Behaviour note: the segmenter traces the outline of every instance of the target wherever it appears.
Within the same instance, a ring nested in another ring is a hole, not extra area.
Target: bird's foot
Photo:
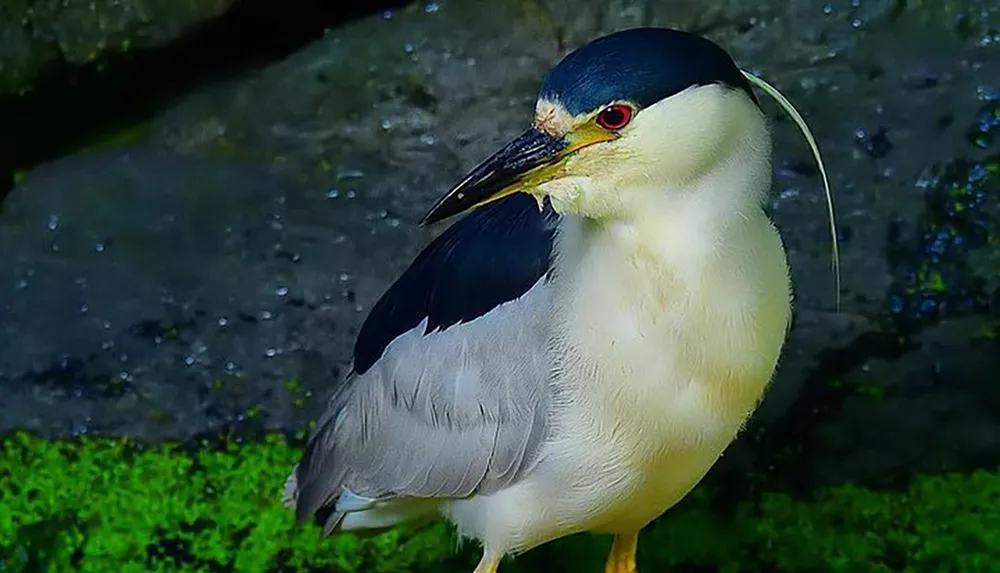
[[[637,573],[636,556],[638,538],[638,534],[619,535],[615,535],[611,551],[608,557],[605,568],[605,573]]]
[[[605,569],[605,573],[637,573],[637,566],[634,558],[630,559],[625,559],[617,560],[609,559],[606,564]]]

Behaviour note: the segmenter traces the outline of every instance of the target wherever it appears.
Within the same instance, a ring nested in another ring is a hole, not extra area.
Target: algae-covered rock
[[[155,117],[144,131],[153,148],[112,151],[61,160],[29,172],[0,213],[0,289],[4,319],[0,334],[0,385],[11,399],[1,404],[0,430],[24,425],[56,436],[85,429],[156,437],[181,436],[229,423],[294,429],[314,418],[349,356],[353,335],[371,304],[435,231],[415,227],[424,210],[464,171],[527,124],[542,74],[567,50],[601,33],[634,25],[668,25],[701,31],[727,47],[742,65],[771,81],[799,107],[819,141],[832,182],[842,249],[841,308],[836,309],[828,226],[820,181],[801,133],[766,99],[775,134],[776,179],[771,210],[788,248],[796,294],[796,320],[772,390],[753,424],[719,466],[780,483],[881,477],[912,468],[958,467],[1000,457],[1000,445],[982,437],[995,431],[1000,414],[992,388],[996,340],[979,334],[992,328],[991,291],[984,267],[996,252],[996,180],[988,158],[996,152],[988,107],[998,94],[986,79],[1000,77],[997,46],[1000,8],[991,3],[821,2],[495,0],[487,13],[478,3],[455,1],[417,3],[346,24],[280,61],[187,95]]]
[[[20,93],[30,88],[37,77],[46,67],[58,63],[77,65],[91,62],[110,52],[126,52],[133,49],[157,48],[175,40],[198,25],[220,15],[233,4],[233,0],[190,0],[174,1],[152,0],[8,0],[0,4],[0,96]]]
[[[828,451],[817,433],[838,434],[860,421],[843,403],[852,392],[821,390],[847,376],[866,380],[867,386],[887,383],[894,376],[865,377],[874,363],[905,354],[917,379],[935,370],[917,332],[899,330],[920,312],[919,294],[911,288],[903,303],[897,294],[927,265],[935,220],[936,188],[953,184],[945,177],[928,189],[930,171],[989,152],[969,142],[968,129],[983,122],[980,107],[993,96],[981,78],[1000,74],[994,43],[1000,11],[988,3],[899,4],[874,2],[854,6],[812,2],[781,3],[695,2],[605,2],[551,0],[535,2],[495,2],[499,15],[481,15],[466,2],[422,4],[332,30],[326,38],[240,82],[212,88],[181,102],[153,124],[167,144],[187,152],[243,156],[290,166],[307,186],[336,188],[342,173],[363,172],[350,188],[412,225],[441,190],[501,141],[524,126],[542,73],[564,52],[601,33],[635,25],[668,25],[702,31],[728,48],[741,64],[779,86],[805,115],[820,143],[833,186],[841,245],[842,306],[836,313],[828,226],[819,177],[802,136],[777,107],[765,101],[775,127],[777,176],[771,208],[789,250],[796,295],[797,319],[775,383],[755,422],[771,429],[778,443],[733,448],[722,467],[789,467],[804,462],[786,452],[815,446],[818,458],[835,453],[844,475],[879,473],[863,458],[847,459],[833,437]],[[909,436],[921,444],[948,415],[931,408],[947,389],[916,384],[917,403],[870,397],[872,421],[906,415],[924,421]],[[976,368],[959,368],[960,401],[969,409],[968,423],[987,433],[992,402],[980,400],[979,372],[990,372],[991,362],[975,360]],[[902,430],[877,450],[886,461],[882,469],[912,464],[908,453],[894,457],[892,446],[905,435]],[[964,462],[1000,453],[990,441],[971,441],[960,457]],[[949,250],[935,265],[955,269],[985,251]],[[952,356],[982,356],[961,337],[950,341]],[[981,307],[948,307],[934,320],[984,311]],[[990,222],[993,197],[973,207]],[[948,377],[965,360],[937,366]],[[412,250],[406,245],[395,260],[401,268]],[[358,293],[365,304],[379,292]]]

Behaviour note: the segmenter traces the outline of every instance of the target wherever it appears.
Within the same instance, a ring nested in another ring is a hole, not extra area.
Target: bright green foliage
[[[804,500],[777,493],[766,494],[754,503],[744,502],[731,512],[712,511],[709,489],[702,486],[643,534],[640,543],[640,561],[647,572],[696,570],[722,573],[791,572],[953,572],[972,573],[1000,572],[1000,474],[982,471],[971,475],[924,476],[915,479],[907,491],[876,491],[850,486],[820,490],[812,499]],[[560,550],[572,554],[581,540],[568,540]],[[567,567],[558,571],[600,571],[593,563],[586,568]],[[603,556],[599,553],[590,557],[598,560]]]
[[[311,571],[391,573],[409,571],[470,571],[474,550],[456,555],[456,539],[442,523],[416,532],[398,529],[376,537],[338,536],[321,541],[314,527],[293,528],[292,517],[278,502],[284,478],[299,453],[280,436],[272,436],[261,442],[192,449],[171,445],[144,448],[123,439],[93,439],[53,442],[19,432],[4,440],[0,462],[0,571],[232,571],[236,572]],[[759,571],[1000,572],[1000,474],[981,472],[970,475],[927,476],[916,479],[907,491],[878,492],[849,486],[823,490],[807,501],[773,493],[728,511],[713,510],[708,486],[699,489],[642,535],[639,560],[644,571],[685,570],[685,566],[727,573]],[[535,572],[600,572],[609,540],[582,534],[551,544],[504,565],[504,573]]]
[[[832,571],[1000,571],[1000,475],[983,472],[965,476],[926,476],[915,480],[907,492],[878,492],[847,486],[821,492],[814,501],[804,504],[782,495],[766,495],[759,507],[761,515],[755,525],[756,535],[765,542],[775,567],[783,571],[802,571],[822,567]]]
[[[364,540],[345,535],[320,542],[316,528],[293,528],[292,515],[280,506],[280,494],[284,479],[299,454],[277,435],[261,443],[230,443],[219,449],[202,449],[191,456],[175,445],[141,449],[125,440],[84,439],[70,442],[50,442],[25,434],[16,434],[5,441],[0,467],[0,489],[4,507],[0,521],[0,570],[66,571],[71,569],[90,572],[133,571],[215,571],[264,572],[283,565],[294,571],[310,567],[336,571],[408,572],[454,553],[445,529],[433,528],[410,535],[397,531]]]

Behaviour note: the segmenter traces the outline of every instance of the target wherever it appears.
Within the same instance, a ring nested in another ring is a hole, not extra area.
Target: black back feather
[[[354,372],[362,374],[372,367],[393,340],[427,319],[426,333],[480,317],[499,305],[522,296],[548,272],[557,218],[548,202],[541,211],[535,199],[525,194],[517,193],[476,209],[452,225],[426,247],[372,308],[357,337],[354,352]]]

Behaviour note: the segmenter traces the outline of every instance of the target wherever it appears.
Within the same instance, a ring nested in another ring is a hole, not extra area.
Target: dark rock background
[[[295,431],[317,416],[327,390],[346,364],[357,328],[380,293],[436,231],[415,226],[424,211],[462,172],[527,123],[541,75],[567,50],[601,33],[637,25],[666,25],[699,31],[722,43],[746,67],[777,85],[803,111],[821,145],[834,188],[842,250],[841,308],[836,309],[823,191],[805,141],[772,104],[777,158],[772,210],[789,249],[798,300],[795,326],[774,387],[749,430],[714,472],[737,488],[761,481],[788,488],[849,480],[884,482],[918,471],[996,466],[1000,459],[1000,346],[998,230],[1000,195],[1000,7],[993,1],[693,1],[500,0],[481,2],[384,3],[367,15],[298,3],[179,2],[175,11],[143,8],[145,2],[94,3],[97,19],[81,19],[76,0],[59,3],[8,3],[0,7],[0,165],[13,181],[0,209],[0,433],[21,427],[52,436],[86,433],[124,434],[145,439],[182,438],[223,429]],[[124,42],[144,50],[122,55]]]
[[[102,59],[109,53],[162,47],[183,36],[202,23],[222,14],[233,5],[234,0],[207,0],[166,3],[153,0],[93,0],[88,2],[9,0],[0,5],[0,36],[3,42],[3,64],[0,68],[0,95],[23,94],[30,91],[46,69],[62,64],[77,65]]]

